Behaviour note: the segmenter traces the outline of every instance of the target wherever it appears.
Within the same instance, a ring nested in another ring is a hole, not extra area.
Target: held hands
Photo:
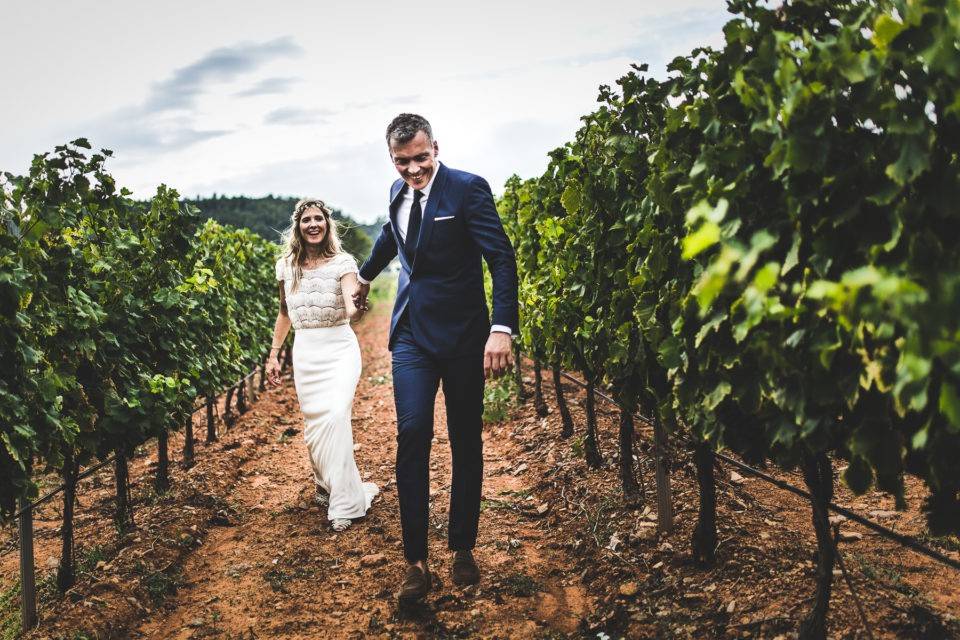
[[[280,375],[281,368],[276,354],[271,353],[266,365],[266,374],[268,383],[272,386],[276,386],[279,385],[281,380]]]
[[[513,364],[513,357],[511,349],[511,336],[504,332],[497,331],[491,332],[485,347],[484,356],[484,370],[485,378],[496,378],[508,372]]]
[[[362,316],[362,313],[368,310],[367,299],[370,289],[370,285],[359,282],[358,281],[356,290],[352,297],[354,304],[356,307],[358,312],[358,316]]]

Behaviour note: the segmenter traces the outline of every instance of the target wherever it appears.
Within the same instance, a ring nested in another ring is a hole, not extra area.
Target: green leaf
[[[959,396],[957,390],[949,381],[944,381],[941,386],[939,402],[939,407],[941,412],[948,420],[954,429],[950,430],[954,433],[960,432],[960,394]]]
[[[919,175],[928,169],[930,160],[928,149],[916,136],[906,137],[901,147],[901,151],[897,161],[887,166],[885,173],[898,184],[905,185],[913,180]]]
[[[874,23],[872,41],[874,45],[881,49],[886,49],[901,32],[905,29],[905,25],[888,14],[881,14]]]
[[[724,198],[720,198],[716,206],[710,205],[709,201],[705,199],[701,200],[687,211],[686,218],[687,225],[691,225],[702,219],[714,223],[719,223],[724,219],[729,207],[729,201]]]
[[[570,215],[573,215],[580,210],[582,199],[582,195],[579,186],[574,183],[570,183],[564,190],[561,199],[561,203],[566,212]]]
[[[697,230],[692,233],[687,235],[683,240],[683,248],[682,257],[685,259],[690,259],[717,243],[720,239],[721,234],[719,225],[714,222],[706,221]]]
[[[703,404],[710,411],[714,410],[720,403],[730,392],[732,388],[730,384],[725,381],[721,381],[705,398]]]

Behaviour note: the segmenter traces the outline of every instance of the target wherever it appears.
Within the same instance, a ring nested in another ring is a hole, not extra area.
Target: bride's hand
[[[280,377],[281,368],[278,359],[275,355],[271,355],[268,360],[266,366],[266,374],[268,383],[273,386],[279,385],[281,380]]]

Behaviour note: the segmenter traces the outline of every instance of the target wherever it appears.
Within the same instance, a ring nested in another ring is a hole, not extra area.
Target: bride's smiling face
[[[301,215],[299,223],[300,234],[305,245],[310,246],[319,247],[323,242],[326,236],[328,225],[326,218],[321,210],[316,207],[308,207]]]

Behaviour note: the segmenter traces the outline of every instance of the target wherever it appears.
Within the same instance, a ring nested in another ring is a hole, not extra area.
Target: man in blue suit
[[[460,586],[477,583],[481,575],[472,554],[476,541],[481,497],[483,457],[481,440],[484,380],[505,373],[512,364],[511,332],[518,328],[518,284],[515,255],[499,219],[488,183],[481,177],[446,167],[437,161],[438,147],[428,121],[415,114],[401,114],[389,124],[386,136],[391,158],[401,177],[391,186],[389,216],[359,274],[358,305],[364,306],[370,283],[395,256],[399,258],[401,269],[389,336],[398,430],[396,471],[405,557],[409,566],[398,596],[402,604],[425,598],[433,583],[427,563],[427,536],[429,521],[429,459],[433,429],[434,405],[439,384],[443,384],[453,471],[449,518],[449,548],[453,551],[452,580]],[[485,299],[481,258],[486,260],[493,280],[492,323]]]

